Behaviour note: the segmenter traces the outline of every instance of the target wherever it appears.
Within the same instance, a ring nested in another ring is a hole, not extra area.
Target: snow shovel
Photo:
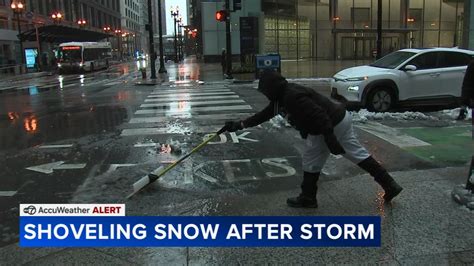
[[[183,156],[175,162],[171,164],[165,168],[161,166],[146,176],[145,176],[133,184],[133,192],[126,197],[129,199],[139,192],[157,180],[162,176],[172,169],[191,155],[199,150],[220,134],[226,131],[226,127],[224,125],[219,131],[212,135],[206,140],[194,148],[188,153]]]

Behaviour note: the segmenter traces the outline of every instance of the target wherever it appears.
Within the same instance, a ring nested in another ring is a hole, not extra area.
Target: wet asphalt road
[[[246,117],[267,105],[265,98],[257,93],[253,84],[232,84],[224,81],[196,82],[205,75],[186,65],[176,68],[168,67],[170,78],[160,86],[133,86],[139,77],[136,64],[132,62],[113,66],[108,70],[80,75],[50,76],[8,82],[11,86],[0,94],[0,169],[2,181],[0,192],[0,246],[17,241],[18,203],[57,203],[75,201],[121,201],[131,190],[131,184],[156,167],[174,161],[204,140],[208,133],[216,132],[226,120]],[[217,198],[232,194],[246,195],[298,188],[303,143],[297,132],[283,125],[279,128],[267,122],[260,127],[223,135],[159,181],[171,197],[157,205],[183,202],[197,195],[213,195]],[[434,168],[444,166],[424,160],[367,132],[357,129],[361,142],[392,171]],[[331,156],[321,180],[343,179],[363,172],[345,159]],[[311,85],[318,90],[328,93],[327,83]],[[158,192],[152,189],[136,197],[150,196]],[[133,214],[147,214],[135,208]]]

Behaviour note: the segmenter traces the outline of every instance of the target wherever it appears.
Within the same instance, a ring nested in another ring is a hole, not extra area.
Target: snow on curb
[[[400,113],[393,113],[389,112],[383,113],[378,113],[370,112],[365,109],[363,109],[357,112],[350,112],[352,116],[353,121],[358,122],[365,122],[371,120],[390,120],[394,121],[413,120],[430,120],[435,121],[439,120],[439,118],[432,116],[419,112],[413,112],[409,111]]]
[[[370,112],[365,109],[363,109],[357,112],[357,111],[350,112],[354,122],[365,122],[370,120],[374,120],[405,121],[421,120],[428,121],[438,121],[446,119],[452,119],[453,121],[457,118],[459,114],[460,108],[456,108],[452,109],[443,110],[436,112],[431,112],[427,113],[407,111],[405,112],[394,112],[378,113]],[[472,110],[468,109],[466,120],[472,119]]]

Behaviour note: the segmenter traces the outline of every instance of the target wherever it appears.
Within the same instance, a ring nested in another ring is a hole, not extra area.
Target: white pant
[[[370,155],[367,150],[360,144],[355,135],[352,124],[352,116],[346,111],[345,118],[334,127],[334,133],[342,147],[344,148],[345,152],[344,157],[357,164],[371,156]],[[329,149],[326,144],[323,135],[308,135],[303,156],[303,171],[313,173],[320,172],[323,168],[325,163],[330,154]]]

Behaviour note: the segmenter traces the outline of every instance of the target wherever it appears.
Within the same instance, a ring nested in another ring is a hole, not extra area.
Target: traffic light
[[[220,10],[216,12],[215,16],[216,20],[221,22],[226,21],[227,17],[227,12],[224,10]]]

